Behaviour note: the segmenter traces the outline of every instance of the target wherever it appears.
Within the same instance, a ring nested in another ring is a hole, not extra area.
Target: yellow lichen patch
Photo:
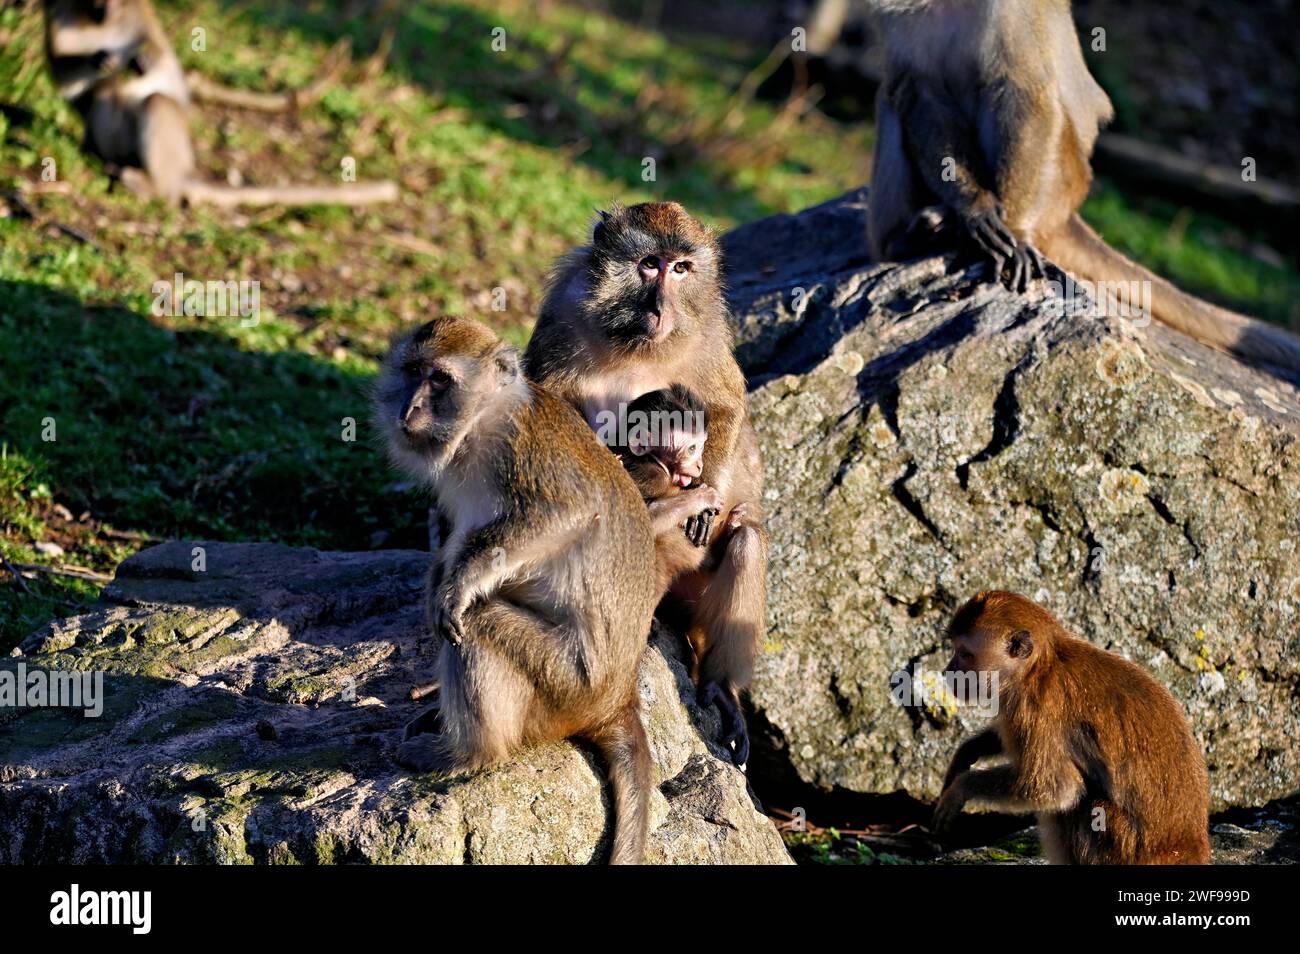
[[[883,415],[878,405],[873,404],[868,412],[866,429],[871,441],[876,448],[881,449],[891,446],[897,442],[897,437],[884,419]]]
[[[854,350],[847,350],[831,357],[831,363],[845,374],[855,376],[860,373],[865,365],[865,361],[862,355]]]
[[[1119,512],[1129,512],[1140,501],[1146,498],[1150,491],[1150,486],[1146,477],[1140,473],[1130,469],[1117,468],[1105,471],[1100,479],[1098,489],[1100,496]]]
[[[1115,387],[1128,388],[1146,377],[1149,369],[1145,355],[1134,342],[1122,342],[1110,337],[1104,337],[1100,343],[1100,353],[1095,366],[1096,373],[1105,382]]]

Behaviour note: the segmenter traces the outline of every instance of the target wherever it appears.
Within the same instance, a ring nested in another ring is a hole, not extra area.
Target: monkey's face
[[[704,445],[707,435],[684,428],[677,428],[661,433],[659,443],[643,443],[634,439],[629,446],[629,452],[646,466],[655,468],[661,472],[665,482],[672,487],[687,488],[702,475],[702,458]]]
[[[522,384],[518,352],[498,339],[484,325],[464,319],[449,317],[431,321],[393,347],[375,388],[375,412],[395,463],[423,476],[435,473],[452,458],[469,433],[496,411],[508,411],[512,404],[505,397],[518,393]]]
[[[649,347],[693,334],[701,324],[700,317],[720,308],[717,247],[710,233],[675,203],[650,203],[602,213],[594,231],[590,262],[588,320],[613,345],[626,348]]]
[[[978,702],[974,695],[983,687],[992,685],[999,690],[1015,684],[1035,652],[1033,640],[1029,631],[981,628],[951,637],[954,654],[946,669],[951,689],[959,704],[968,705]],[[990,681],[995,673],[997,680],[995,684]]]
[[[673,388],[647,393],[628,406],[625,421],[627,451],[625,461],[644,493],[647,484],[662,485],[664,494],[672,488],[687,488],[701,476],[703,469],[703,452],[707,438],[707,409],[690,390],[678,385]]]

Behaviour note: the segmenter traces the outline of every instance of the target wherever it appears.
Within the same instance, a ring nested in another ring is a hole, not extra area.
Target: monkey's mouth
[[[413,451],[427,453],[432,453],[445,443],[450,435],[441,433],[437,427],[411,427],[399,422],[398,431],[406,445]]]

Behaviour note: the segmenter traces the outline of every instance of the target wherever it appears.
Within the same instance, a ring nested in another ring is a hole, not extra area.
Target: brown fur
[[[1000,682],[999,711],[992,728],[963,744],[952,761],[936,813],[936,830],[944,828],[968,800],[1037,810],[1043,851],[1052,862],[1082,864],[1209,864],[1208,779],[1204,761],[1182,710],[1171,694],[1141,667],[1068,634],[1050,613],[1020,595],[996,590],[979,594],[960,608],[948,628],[956,651],[949,672],[997,672]],[[1000,755],[1008,764],[977,770],[971,769],[977,759]]]
[[[696,649],[699,679],[704,687],[715,683],[728,697],[738,719],[739,692],[751,679],[755,652],[765,623],[767,537],[761,526],[762,468],[756,438],[747,418],[745,379],[735,359],[720,277],[721,252],[714,235],[675,203],[646,203],[601,214],[590,246],[571,251],[554,269],[535,331],[524,356],[527,374],[579,409],[595,429],[601,418],[641,396],[676,384],[690,389],[707,407],[709,428],[700,481],[722,497],[724,519],[715,522],[709,543],[727,536],[717,566],[676,576],[664,612],[683,618],[691,645]],[[637,269],[646,256],[690,263],[690,272],[681,282],[669,283],[661,301],[672,330],[660,339],[652,334],[653,287]]]
[[[640,718],[636,680],[656,600],[653,536],[648,513],[629,477],[570,406],[523,378],[516,352],[480,323],[449,317],[432,321],[393,349],[376,388],[376,416],[396,463],[431,485],[447,530],[428,582],[428,617],[435,634],[443,639],[437,659],[438,708],[412,721],[398,760],[417,771],[469,771],[510,757],[528,744],[577,736],[595,743],[608,762],[615,808],[612,862],[641,862],[648,823],[650,756]],[[438,721],[441,733],[424,731]]]
[[[1086,68],[1067,0],[966,0],[950,4],[917,0],[874,0],[886,46],[886,69],[877,107],[877,138],[869,218],[871,253],[879,259],[917,254],[913,241],[921,211],[938,203],[952,212],[968,236],[991,258],[998,274],[1006,264],[1009,285],[1021,289],[1042,270],[1040,251],[1063,268],[1093,282],[1151,282],[1150,310],[1156,319],[1207,344],[1283,368],[1300,371],[1300,340],[1283,330],[1196,299],[1110,248],[1076,214],[1091,184],[1090,156],[1100,127],[1112,118],[1112,105]]]

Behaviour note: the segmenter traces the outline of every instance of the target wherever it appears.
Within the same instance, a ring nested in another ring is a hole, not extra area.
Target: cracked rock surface
[[[914,693],[911,707],[894,704],[890,679],[920,690],[948,658],[942,630],[955,606],[981,589],[1014,589],[1043,604],[1076,634],[1144,665],[1183,703],[1208,760],[1214,809],[1261,804],[1300,788],[1300,443],[1300,398],[1293,383],[1244,365],[1159,325],[1095,317],[1088,302],[1041,282],[1024,297],[983,281],[984,266],[961,267],[950,255],[885,266],[865,261],[865,189],[795,216],[779,216],[736,229],[725,241],[739,352],[751,383],[751,411],[765,454],[771,556],[769,628],[750,694],[767,753],[753,767],[823,789],[936,797],[948,758],[974,724],[934,694]]]
[[[422,639],[420,592],[427,555],[417,552],[331,553],[266,544],[203,544],[206,569],[193,570],[193,544],[178,542],[147,549],[122,564],[98,606],[82,616],[54,622],[31,636],[0,666],[105,671],[103,713],[94,719],[67,708],[13,708],[0,711],[0,863],[220,862],[584,863],[607,858],[608,798],[603,766],[595,754],[566,743],[529,749],[516,762],[472,776],[442,780],[412,775],[391,762],[403,725],[426,705],[406,700],[410,687],[429,678],[433,661]],[[648,861],[655,863],[789,863],[789,856],[771,821],[757,810],[744,777],[711,741],[720,735],[715,711],[698,709],[678,641],[656,631],[642,668],[640,687],[655,773]]]

